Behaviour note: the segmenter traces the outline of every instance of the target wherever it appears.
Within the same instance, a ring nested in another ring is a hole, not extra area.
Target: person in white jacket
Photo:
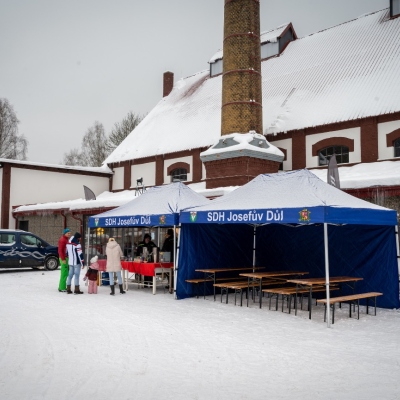
[[[111,292],[110,295],[115,295],[114,278],[114,272],[116,272],[118,280],[121,295],[126,293],[123,289],[121,272],[122,268],[121,263],[121,257],[123,257],[123,253],[119,244],[115,240],[114,238],[109,238],[106,248],[107,261],[106,266],[106,271],[108,272]]]
[[[72,293],[71,288],[71,284],[73,276],[75,285],[74,294],[84,294],[80,291],[79,282],[80,272],[84,267],[84,259],[80,242],[81,240],[81,234],[78,232],[76,232],[69,242],[66,244],[68,258],[69,270],[69,274],[67,280],[67,293],[70,294]]]

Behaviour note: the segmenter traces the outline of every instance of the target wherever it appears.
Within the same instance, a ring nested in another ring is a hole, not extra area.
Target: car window
[[[20,236],[21,242],[22,244],[28,246],[38,246],[38,244],[41,244],[41,241],[35,237],[30,235],[22,235]]]
[[[15,244],[15,234],[2,233],[1,235],[0,233],[0,245],[7,246]]]

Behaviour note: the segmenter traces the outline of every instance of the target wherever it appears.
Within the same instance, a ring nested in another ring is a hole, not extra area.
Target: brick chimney
[[[164,97],[168,96],[171,92],[173,88],[174,82],[174,74],[171,72],[168,71],[163,74],[163,97]]]
[[[260,7],[259,0],[225,0],[224,27],[223,58],[222,99],[222,119],[221,134],[240,133],[247,133],[252,130],[262,134],[263,130],[262,123],[262,95],[261,72],[260,25]]]
[[[221,127],[221,138],[219,142],[201,154],[201,158],[205,165],[206,171],[206,188],[211,188],[245,184],[259,174],[278,172],[280,164],[284,157],[283,153],[274,146],[268,143],[263,135],[262,110],[262,89],[260,35],[260,5],[259,0],[225,0],[224,23],[223,60]]]

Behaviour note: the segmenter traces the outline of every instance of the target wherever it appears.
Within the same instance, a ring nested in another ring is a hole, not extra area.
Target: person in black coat
[[[143,249],[146,248],[147,248],[149,256],[152,252],[154,247],[157,247],[155,243],[152,240],[151,242],[151,238],[150,234],[146,233],[144,236],[144,240],[142,241],[138,244],[137,255],[139,255],[139,256],[143,254]]]
[[[171,229],[168,229],[166,235],[165,234],[165,239],[162,248],[161,252],[170,252],[170,259],[172,263],[174,260],[174,244],[173,229],[169,228]]]
[[[167,231],[164,242],[162,248],[161,252],[170,252],[170,261],[174,263],[174,240],[173,229],[169,228]],[[171,270],[171,274],[172,274],[171,278],[172,286],[173,288],[173,281],[174,275],[173,270]],[[170,288],[168,284],[165,289],[170,289],[170,293],[172,293],[172,288]]]
[[[142,241],[138,244],[137,255],[139,255],[139,256],[143,254],[143,249],[147,247],[148,254],[151,255],[153,250],[153,248],[157,247],[155,243],[152,240],[151,242],[151,238],[150,234],[146,233],[144,236],[144,240]],[[148,285],[152,283],[152,277],[148,276],[144,276],[144,282],[148,284]]]

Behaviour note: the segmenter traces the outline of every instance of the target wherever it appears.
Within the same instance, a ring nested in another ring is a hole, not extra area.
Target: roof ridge
[[[299,38],[298,39],[298,40],[307,38],[316,34],[327,31],[331,29],[333,29],[339,26],[347,24],[354,21],[380,12],[389,10],[389,8],[388,7],[383,9],[366,13],[363,14],[357,17],[347,21],[340,23],[324,29],[317,31],[303,37]]]

